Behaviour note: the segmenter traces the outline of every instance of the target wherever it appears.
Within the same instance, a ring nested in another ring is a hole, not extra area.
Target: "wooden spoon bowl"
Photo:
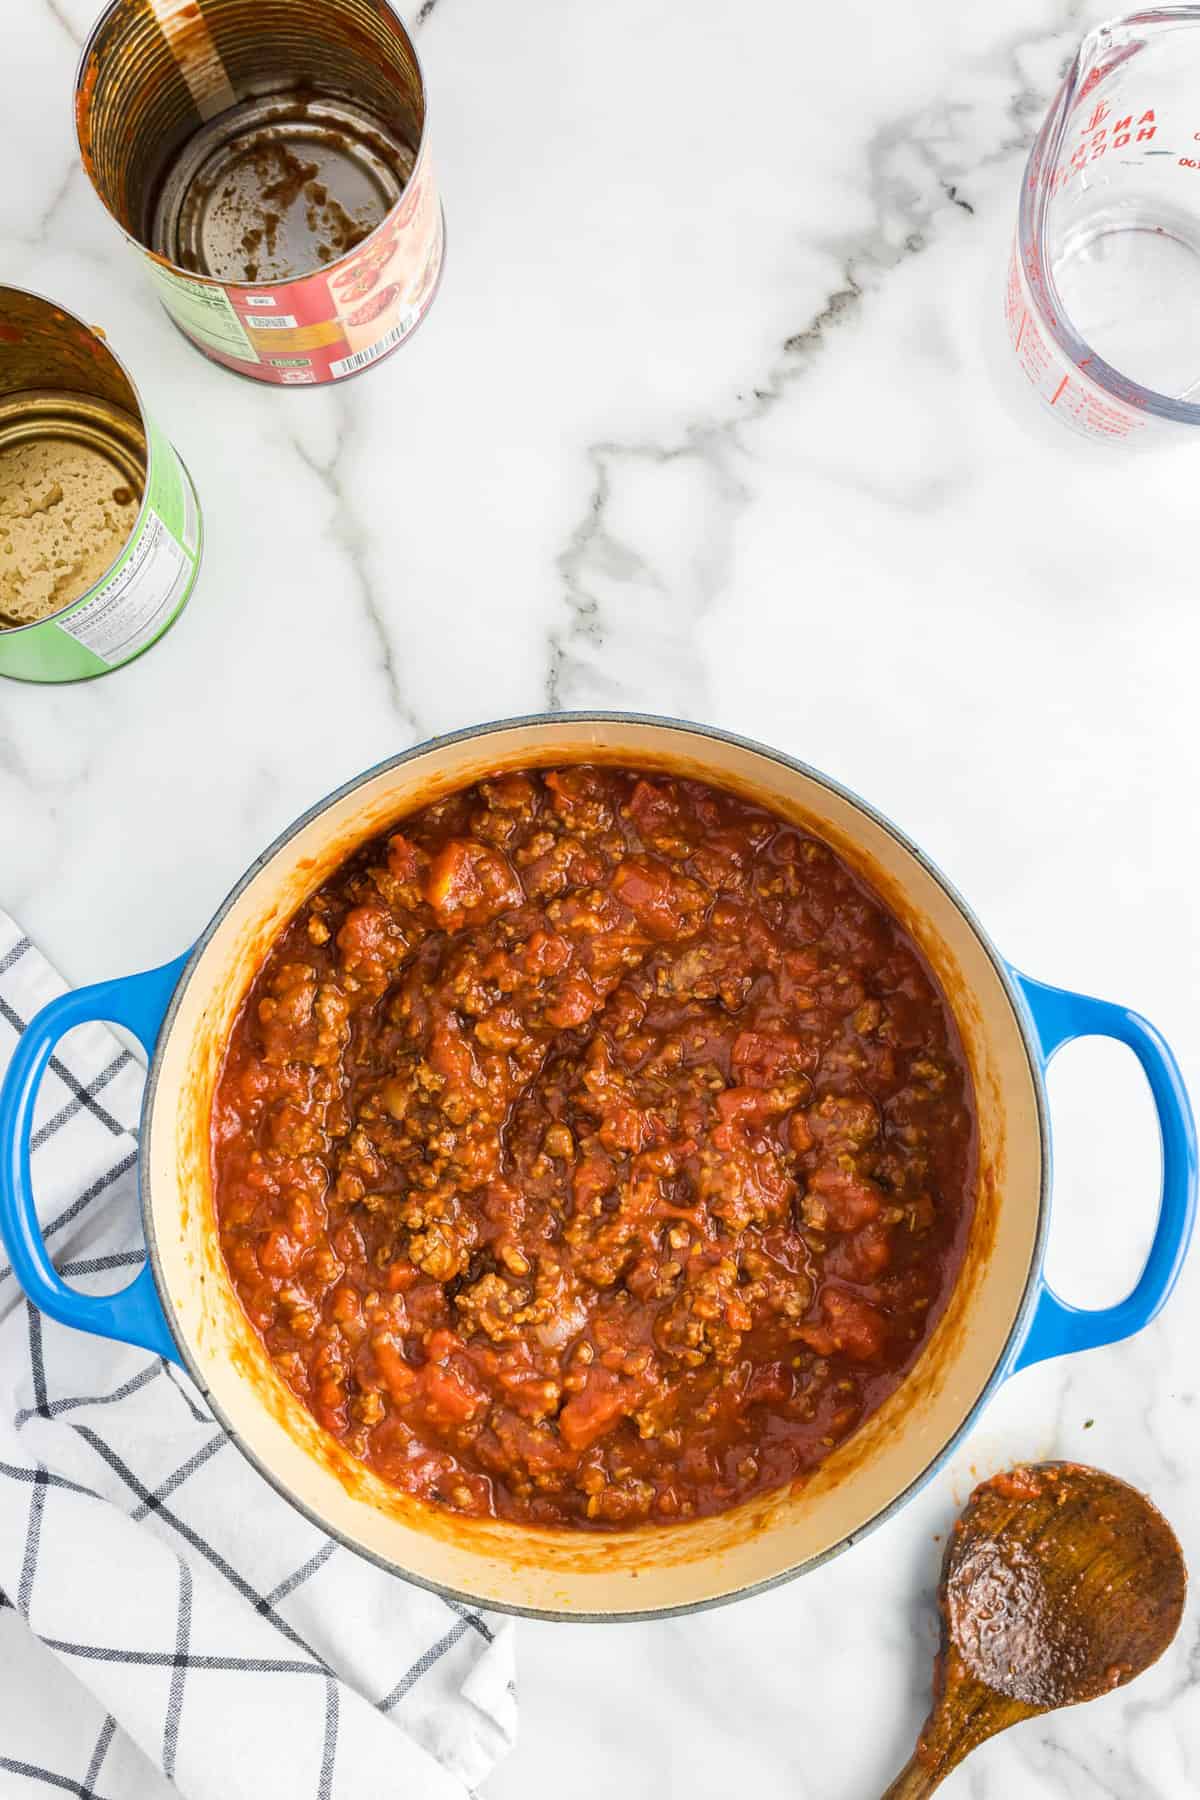
[[[978,1486],[956,1524],[944,1557],[938,1595],[943,1640],[935,1663],[933,1705],[911,1761],[887,1790],[882,1800],[922,1800],[971,1751],[994,1734],[1027,1718],[1097,1697],[1133,1679],[1158,1659],[1178,1631],[1186,1595],[1187,1573],[1179,1543],[1167,1521],[1141,1493],[1115,1477],[1076,1463],[1054,1462],[1019,1466]]]

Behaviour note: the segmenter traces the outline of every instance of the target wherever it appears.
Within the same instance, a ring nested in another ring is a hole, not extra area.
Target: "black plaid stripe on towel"
[[[58,1792],[90,1800],[157,1800],[179,1791],[190,1800],[377,1800],[462,1800],[514,1741],[516,1717],[511,1623],[450,1604],[382,1573],[324,1537],[272,1492],[222,1434],[182,1371],[147,1353],[82,1335],[43,1319],[24,1299],[0,1249],[0,1796]],[[73,1283],[99,1293],[126,1284],[142,1260],[133,1165],[143,1069],[103,1026],[87,1026],[63,1041],[43,1084],[32,1163],[40,1217],[55,1261]],[[42,956],[0,911],[0,1071],[26,1021],[64,986]]]

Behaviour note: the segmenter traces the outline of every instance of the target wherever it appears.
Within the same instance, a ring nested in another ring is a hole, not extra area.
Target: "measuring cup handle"
[[[1195,1220],[1197,1180],[1197,1148],[1195,1122],[1181,1072],[1166,1042],[1148,1020],[1123,1007],[1038,982],[1012,971],[1028,1007],[1045,1064],[1067,1043],[1087,1035],[1108,1036],[1126,1044],[1135,1054],[1149,1082],[1159,1124],[1163,1160],[1161,1193],[1155,1233],[1146,1263],[1132,1291],[1118,1304],[1098,1309],[1077,1308],[1059,1298],[1042,1276],[1033,1321],[1012,1365],[1012,1372],[1057,1355],[1118,1342],[1144,1328],[1157,1314],[1168,1298],[1187,1254]]]

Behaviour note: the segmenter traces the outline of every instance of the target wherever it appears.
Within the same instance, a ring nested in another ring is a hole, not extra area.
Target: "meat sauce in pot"
[[[695,781],[583,766],[489,779],[420,811],[355,854],[304,906],[270,950],[232,1032],[212,1111],[213,1166],[221,1245],[235,1288],[277,1371],[328,1432],[396,1488],[463,1513],[594,1530],[713,1514],[812,1471],[904,1379],[948,1298],[964,1252],[976,1175],[973,1102],[966,1060],[945,999],[921,954],[893,916],[824,843],[756,806]]]

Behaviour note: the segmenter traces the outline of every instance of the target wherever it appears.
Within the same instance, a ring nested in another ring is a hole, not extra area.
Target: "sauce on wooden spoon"
[[[1179,1629],[1188,1578],[1180,1545],[1167,1521],[1141,1493],[1113,1476],[1078,1464],[1059,1462],[1018,1466],[979,1485],[955,1526],[944,1559],[938,1595],[943,1641],[935,1664],[933,1704],[912,1758],[882,1800],[923,1800],[961,1760],[989,1737],[1025,1719],[1097,1697],[1133,1679],[1159,1658]]]

